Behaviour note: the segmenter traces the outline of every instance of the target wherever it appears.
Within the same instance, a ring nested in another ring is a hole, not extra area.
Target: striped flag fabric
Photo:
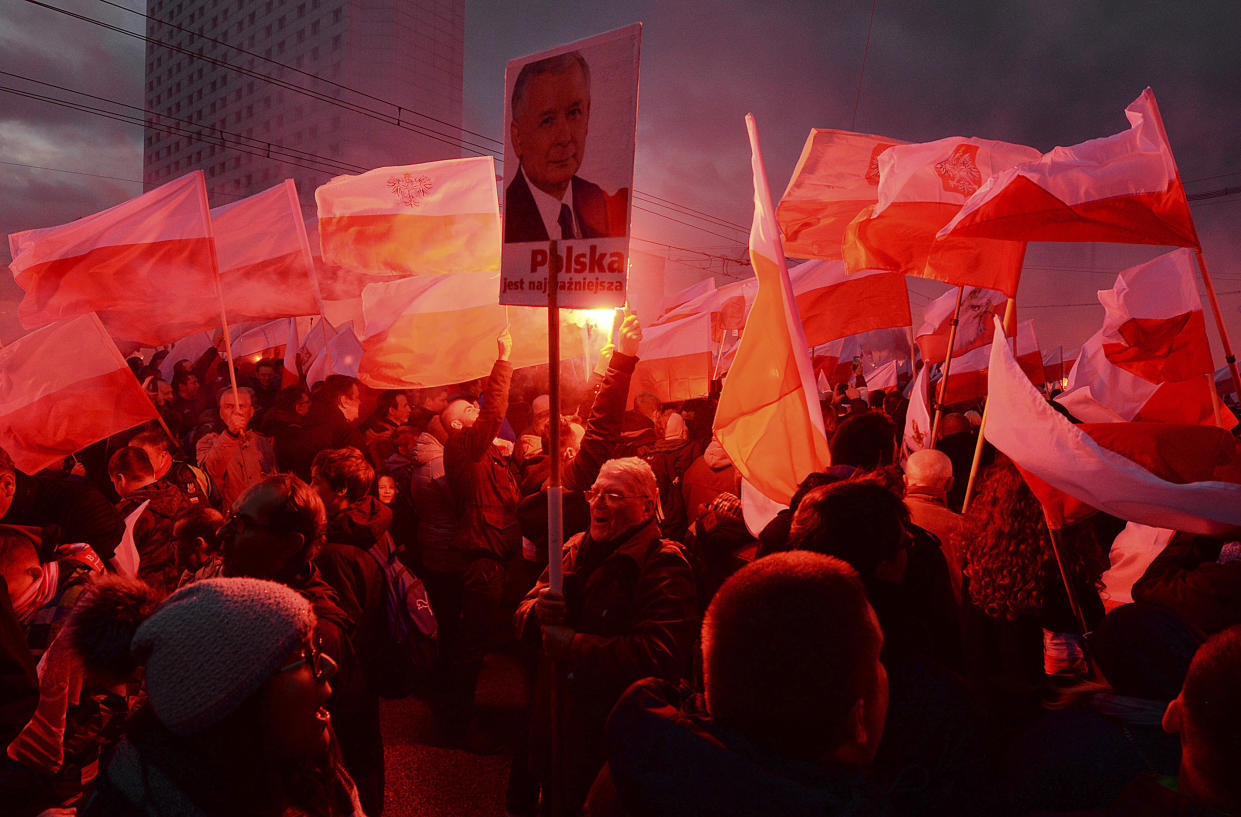
[[[236,202],[212,209],[210,213],[216,244],[222,294],[229,322],[257,321],[290,316],[312,315],[320,312],[317,284],[310,248],[294,181],[287,178],[283,183]]]
[[[990,343],[994,316],[1000,313],[1006,299],[1002,292],[972,287],[966,289],[962,295],[956,335],[953,341],[952,355],[956,356]],[[924,310],[922,324],[915,333],[915,341],[925,362],[932,363],[943,362],[947,356],[948,339],[951,332],[951,322],[956,311],[957,289],[952,289],[932,301]]]
[[[310,354],[305,369],[305,380],[309,387],[326,379],[329,375],[339,374],[358,378],[363,357],[363,347],[357,337],[351,322],[337,328],[332,327],[326,320],[321,320],[312,330],[308,340]]]
[[[1028,474],[1081,503],[1134,523],[1215,536],[1241,525],[1241,475],[1234,440],[1231,456],[1221,457],[1220,443],[1230,436],[1223,429],[1201,429],[1218,437],[1202,447],[1210,473],[1195,474],[1208,478],[1176,483],[1172,474],[1163,477],[1154,471],[1150,456],[1143,463],[1101,444],[1049,405],[1024,375],[1006,343],[992,343],[989,365],[989,410],[984,432],[987,439]],[[1161,424],[1116,424],[1110,427],[1144,426],[1132,432],[1145,437]],[[1175,447],[1185,451],[1189,438],[1181,433]],[[1129,446],[1131,451],[1154,451],[1156,447],[1138,444]],[[1176,436],[1184,427],[1166,425],[1164,433]],[[1059,511],[1044,504],[1054,525]],[[1040,494],[1037,482],[1030,481],[1031,489]]]
[[[63,225],[24,231],[9,235],[14,280],[26,292],[17,310],[22,324],[28,329],[95,311],[113,338],[154,346],[172,343],[197,331],[218,327],[221,321],[216,260],[203,173],[195,171],[140,196],[103,211]]]
[[[998,141],[961,137],[951,137],[931,142],[894,147],[879,156],[878,203],[859,214],[849,226],[843,251],[850,273],[870,268],[885,269],[953,284],[995,289],[1014,296],[1025,254],[1022,242],[935,239],[937,234],[989,177],[1014,165],[1035,160],[1042,154],[1032,148]]]
[[[499,269],[501,234],[494,157],[485,156],[371,170],[361,175],[336,177],[316,190],[322,258],[328,264],[396,277],[494,271]]]
[[[30,475],[97,441],[158,417],[155,409],[96,314],[89,314],[39,328],[0,350],[0,446],[10,454],[17,468]]]
[[[750,236],[750,254],[759,287],[740,345],[722,389],[714,423],[714,433],[746,482],[771,502],[787,505],[802,478],[830,464],[830,455],[805,338],[785,264],[753,115],[747,115],[746,121],[752,152],[755,207]]]
[[[988,367],[991,354],[989,344],[952,359],[943,400],[946,405],[978,399],[987,396],[988,378]],[[1032,320],[1019,323],[1017,327],[1017,363],[1034,386],[1045,382],[1041,354]]]
[[[841,259],[843,242],[847,226],[859,212],[877,201],[879,177],[878,158],[887,148],[907,144],[903,141],[875,135],[828,129],[812,129],[788,185],[777,207],[777,217],[787,255],[798,258]]]
[[[1085,422],[1146,421],[1214,425],[1212,363],[1203,310],[1194,276],[1194,251],[1182,248],[1121,272],[1113,288],[1097,292],[1106,313],[1101,330],[1084,342],[1064,392],[1055,399],[1074,415]],[[1221,407],[1222,417],[1229,428],[1236,422],[1227,409]]]
[[[1154,94],[1149,87],[1124,110],[1131,128],[1115,135],[1055,149],[1035,161],[1017,165],[991,179],[975,193],[956,216],[940,230],[940,235],[1025,241],[1104,242],[1195,247],[1201,246]]]
[[[819,260],[803,263],[790,270],[791,283],[808,344],[816,346],[844,337],[876,329],[910,325],[911,321],[907,287],[903,276],[884,270],[867,270],[851,275],[847,274],[844,262]]]
[[[933,446],[934,441],[930,438],[932,427],[932,418],[929,406],[929,366],[923,364],[914,380],[910,394],[902,440],[902,458],[907,457],[909,453]]]
[[[628,406],[634,396],[645,392],[659,397],[662,402],[672,402],[708,396],[712,374],[711,319],[709,312],[668,324],[644,329],[639,352],[639,360],[632,375]]]

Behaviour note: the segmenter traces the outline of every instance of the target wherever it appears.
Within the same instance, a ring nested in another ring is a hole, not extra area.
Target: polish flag
[[[172,343],[192,333],[221,325],[216,262],[203,173],[196,171],[109,209],[64,225],[10,234],[13,279],[26,292],[17,312],[26,329],[95,311],[113,337],[151,346]]]
[[[991,355],[990,344],[975,349],[952,360],[943,401],[947,405],[987,397],[989,360]],[[1041,385],[1044,381],[1042,358],[1032,320],[1019,323],[1017,329],[1017,363],[1033,385]]]
[[[957,331],[953,344],[953,355],[957,356],[990,343],[993,329],[993,317],[1000,313],[1006,299],[1002,292],[977,288],[967,288],[962,296]],[[956,311],[956,301],[958,290],[953,288],[934,300],[924,309],[923,322],[915,333],[915,342],[920,349],[923,360],[928,363],[937,363],[945,360],[953,315]]]
[[[714,278],[708,277],[666,298],[662,304],[657,320],[665,315],[675,312],[682,305],[713,293],[716,289]]]
[[[497,338],[507,325],[513,338],[512,364],[516,368],[548,363],[547,313],[545,308],[501,306],[498,302],[499,272],[411,278],[370,285],[363,291],[364,326],[361,340],[365,352],[359,372],[360,379],[369,386],[385,390],[448,385],[487,376],[497,358]],[[559,349],[562,360],[586,354],[581,331],[574,331],[574,324],[584,324],[574,310],[563,310]]]
[[[1021,242],[936,241],[936,235],[987,178],[1019,163],[1037,160],[1040,155],[1034,148],[975,138],[952,137],[931,142],[890,148],[879,157],[878,203],[859,214],[849,226],[843,250],[850,273],[866,269],[884,269],[955,284],[996,289],[1014,296],[1024,256],[1024,246]]]
[[[1069,375],[1069,385],[1056,400],[1078,418],[1087,422],[1148,421],[1213,425],[1215,418],[1211,383],[1212,364],[1203,311],[1195,280],[1193,251],[1182,248],[1121,272],[1113,288],[1097,293],[1106,313],[1102,329],[1085,342]],[[1236,423],[1230,412],[1220,407],[1227,428]]]
[[[632,403],[632,397],[644,392],[658,396],[664,403],[704,397],[709,393],[712,374],[711,325],[710,314],[700,315],[644,330],[639,352],[639,360],[632,377],[628,404]]]
[[[757,294],[757,283],[752,280],[742,280],[720,287],[703,288],[702,292],[687,300],[682,301],[660,315],[650,326],[655,326],[669,323],[702,314],[716,314],[713,332],[726,326],[730,329],[738,329],[743,328],[748,308]]]
[[[877,202],[879,181],[878,158],[888,148],[907,143],[886,137],[838,130],[812,129],[788,186],[777,207],[777,216],[786,253],[791,257],[805,258],[840,259],[846,227],[861,210]]]
[[[37,329],[0,350],[0,447],[8,452],[19,470],[32,475],[97,441],[158,417],[156,410],[96,315],[88,314]]]
[[[872,391],[881,389],[885,390],[897,387],[900,361],[893,359],[870,370],[862,375],[868,390]]]
[[[314,328],[308,338],[309,355],[305,368],[305,380],[309,387],[326,379],[329,375],[338,374],[358,378],[363,356],[363,347],[356,335],[352,323],[348,323],[339,328],[334,328],[325,320],[321,320]]]
[[[1131,522],[1214,536],[1241,525],[1241,477],[1237,449],[1220,449],[1229,435],[1221,429],[1203,428],[1203,432],[1215,435],[1215,441],[1200,445],[1193,436],[1181,434],[1186,428],[1168,425],[1163,433],[1172,447],[1135,445],[1129,451],[1172,451],[1172,456],[1147,456],[1143,463],[1108,448],[1050,406],[1023,374],[1006,343],[992,343],[989,370],[989,410],[984,432],[987,439],[1028,474],[1085,504]],[[1178,452],[1192,450],[1202,452],[1200,468],[1210,470],[1193,475],[1207,478],[1177,483],[1150,467],[1157,459],[1175,460]],[[1158,424],[1110,424],[1119,432],[1124,425],[1146,427],[1128,432],[1134,440]],[[1054,524],[1060,509],[1049,508]]]
[[[1043,365],[1045,382],[1054,384],[1059,386],[1064,379],[1067,370],[1064,365],[1064,357],[1062,348],[1047,352],[1043,354]]]
[[[831,463],[805,337],[785,264],[753,116],[747,114],[746,121],[751,147],[756,206],[750,236],[750,253],[759,289],[735,360],[724,383],[714,421],[714,432],[747,484],[772,503],[788,503],[801,480]]]
[[[312,315],[320,312],[317,284],[309,243],[294,181],[288,180],[256,195],[210,210],[220,269],[221,289],[229,321],[256,321],[289,316]]]
[[[297,319],[290,317],[260,323],[256,325],[252,323],[242,324],[233,329],[231,347],[235,359],[240,359],[247,355],[259,355],[274,351],[282,354],[284,369],[282,373],[282,385],[294,385],[298,380],[295,357],[300,344]]]
[[[913,383],[906,415],[906,421],[903,434],[902,457],[907,457],[910,453],[932,446],[934,441],[930,438],[932,422],[928,396],[929,386],[929,366],[924,364],[920,369]]]
[[[941,231],[939,235],[1028,241],[1105,242],[1200,247],[1188,204],[1153,92],[1148,88],[1124,111],[1131,125],[1128,131],[1065,148],[1057,147],[1036,161],[1015,166],[989,180]]]
[[[907,287],[903,276],[883,270],[868,270],[848,276],[843,261],[808,261],[790,270],[791,283],[807,340],[813,347],[836,339],[876,329],[911,325]]]
[[[499,269],[501,232],[494,159],[489,156],[376,169],[358,176],[338,176],[316,190],[322,252],[325,263],[392,276],[487,272]]]

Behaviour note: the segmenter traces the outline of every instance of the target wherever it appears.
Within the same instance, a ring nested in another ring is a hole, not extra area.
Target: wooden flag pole
[[[1233,380],[1233,390],[1241,396],[1241,377],[1224,323],[1213,283],[1208,271],[1201,248],[1195,248],[1195,254],[1200,272],[1216,322],[1227,365]],[[1214,381],[1212,372],[1212,392],[1214,392]]]
[[[961,513],[965,514],[969,506],[978,473],[983,447],[985,440],[984,434],[990,407],[989,398],[984,403],[984,408],[981,422],[978,431],[978,435],[962,507]],[[1010,297],[1007,301],[1003,323],[1003,330],[1005,334],[1005,342],[1009,331],[1013,331],[1014,356],[1016,344],[1015,321],[1016,316],[1015,297]]]
[[[948,378],[959,320],[959,315],[962,304],[964,285],[958,288],[955,308],[950,323],[949,339],[936,401],[936,406],[932,426],[930,447],[935,449],[937,442],[943,402],[946,395]],[[928,362],[924,360],[924,366]]]
[[[548,534],[547,544],[549,589],[552,593],[563,594],[563,572],[562,549],[563,530],[560,461],[559,309],[558,302],[558,241],[552,240],[549,245],[548,300],[548,344],[549,378],[548,392],[551,414],[549,425],[550,450],[548,454],[550,462],[547,496]],[[550,774],[546,791],[547,813],[552,817],[562,817],[564,812],[563,702],[565,689],[564,666],[559,660],[546,656],[550,666],[549,713],[549,759]]]
[[[910,347],[909,357],[911,366],[911,381],[916,378],[917,372],[915,349],[914,329],[912,323],[907,329],[908,338]]]
[[[1064,585],[1071,610],[1081,628],[1081,632],[1085,634],[1088,629],[1083,610],[1068,574],[1062,557],[1057,535],[1058,529],[1054,527],[1044,511],[1044,517],[1054,558]]]

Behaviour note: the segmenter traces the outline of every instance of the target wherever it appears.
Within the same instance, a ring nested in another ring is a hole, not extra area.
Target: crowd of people
[[[978,431],[963,411],[944,415],[934,449],[901,452],[904,405],[899,393],[841,391],[822,400],[833,464],[805,478],[789,507],[754,536],[743,519],[739,473],[711,431],[713,399],[670,405],[631,388],[642,328],[629,316],[589,379],[554,407],[535,376],[513,370],[507,332],[487,378],[448,387],[374,393],[346,375],[289,385],[282,361],[263,359],[235,386],[216,353],[177,363],[169,383],[152,364],[133,364],[161,420],[85,449],[56,470],[27,476],[0,449],[0,812],[16,815],[382,815],[385,793],[381,698],[421,695],[434,712],[436,732],[417,738],[480,754],[511,755],[505,810],[512,815],[824,815],[1241,814],[1241,742],[1241,542],[1175,532],[1133,586],[1101,593],[1112,544],[1126,523],[1101,514],[1051,535],[1037,500],[1012,462],[990,449],[966,514],[959,513]],[[474,701],[487,654],[511,650],[528,677],[529,696],[519,740],[491,725]],[[562,490],[564,588],[553,592],[547,558],[548,490],[555,473]],[[434,613],[434,628],[400,633],[404,602],[416,596]]]

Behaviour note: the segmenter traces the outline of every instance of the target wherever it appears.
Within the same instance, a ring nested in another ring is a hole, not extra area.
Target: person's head
[[[551,414],[550,405],[550,397],[546,394],[539,394],[532,402],[532,416],[529,433],[542,437],[548,429]]]
[[[360,450],[352,446],[340,449],[328,449],[318,452],[312,463],[312,484],[322,500],[330,517],[367,496],[374,481],[375,472]]]
[[[182,399],[192,400],[197,397],[200,386],[200,382],[198,376],[191,371],[179,370],[174,374],[172,386],[176,396]]]
[[[306,389],[299,385],[284,387],[277,395],[273,405],[277,411],[293,412],[304,416],[309,410],[311,403],[310,396]]]
[[[395,479],[391,475],[384,474],[377,477],[376,484],[376,496],[380,502],[386,505],[390,505],[396,497],[397,491],[397,487]]]
[[[108,474],[119,497],[126,498],[156,481],[155,473],[149,457],[143,448],[131,445],[117,450],[110,458],[108,464]]]
[[[817,487],[807,493],[798,505],[791,524],[788,542],[788,548],[809,550],[840,558],[852,566],[867,583],[877,580],[900,583],[907,560],[909,514],[904,504],[876,478],[864,477]]]
[[[523,66],[514,83],[511,102],[510,140],[523,169],[532,184],[555,198],[561,198],[582,163],[590,113],[590,74],[588,65],[580,53],[575,51],[536,61]]]
[[[476,402],[460,398],[450,402],[440,415],[441,421],[446,431],[451,434],[472,427],[478,418],[480,410]]]
[[[156,479],[162,478],[170,469],[174,459],[174,443],[163,430],[147,430],[139,433],[132,438],[129,445],[140,448],[145,451],[152,465]]]
[[[420,395],[420,405],[423,410],[436,415],[440,414],[448,406],[449,398],[449,389],[441,387],[423,389]]]
[[[4,449],[0,447],[0,518],[3,518],[10,508],[16,492],[16,467],[10,455]]]
[[[1236,693],[1241,686],[1241,626],[1234,626],[1210,637],[1195,653],[1179,695],[1167,706],[1162,723],[1165,731],[1179,735],[1181,746],[1181,760],[1178,778],[1179,790],[1194,800],[1225,813],[1234,814],[1241,811],[1241,778],[1236,774],[1241,762],[1241,699]]]
[[[952,464],[950,458],[941,451],[934,449],[924,449],[911,453],[906,462],[904,479],[907,490],[916,490],[933,495],[941,500],[945,500],[953,482]]]
[[[778,756],[821,764],[866,765],[875,757],[887,710],[887,675],[880,658],[884,636],[855,571],[841,560],[803,550],[766,555],[733,574],[714,595],[705,615],[702,630],[703,665],[707,710],[714,720]]]
[[[156,375],[152,375],[145,380],[143,384],[145,390],[154,405],[159,408],[169,405],[173,397],[173,390],[171,384]]]
[[[322,499],[315,489],[291,474],[279,474],[264,479],[249,488],[236,500],[219,533],[224,563],[224,575],[271,579],[288,583],[303,575],[324,540],[326,525],[326,513]]]
[[[374,417],[384,420],[394,425],[399,426],[406,424],[410,420],[411,408],[407,394],[401,390],[382,390],[377,399]]]
[[[894,427],[890,419],[878,412],[865,411],[859,414],[851,414],[841,422],[833,436],[830,444],[832,463],[850,465],[866,470],[871,470],[894,463],[896,452],[896,436]]]
[[[333,374],[325,378],[317,395],[319,400],[323,401],[339,410],[348,422],[353,423],[358,419],[361,405],[360,389],[356,379],[348,376]]]
[[[671,440],[684,440],[688,439],[688,428],[683,417],[680,413],[674,411],[665,416],[664,429],[664,439]]]
[[[234,395],[234,390],[230,387],[222,390],[218,396],[218,405],[219,415],[226,428],[235,434],[239,434],[247,429],[254,415],[253,391],[246,387],[239,387]]]
[[[659,510],[658,484],[650,465],[637,456],[607,460],[601,467],[592,488],[586,493],[590,508],[589,536],[596,542],[608,542],[641,525],[657,519]]]
[[[197,737],[231,727],[262,743],[279,758],[290,760],[325,754],[331,737],[325,706],[336,662],[319,650],[315,615],[309,602],[294,590],[275,582],[244,578],[217,578],[196,582],[178,590],[157,606],[151,589],[135,579],[105,578],[88,590],[75,608],[66,627],[71,644],[89,670],[103,678],[127,678],[138,665],[144,668],[144,686],[151,712],[174,741],[188,740],[202,746]],[[226,744],[215,748],[229,752],[247,752],[251,747]]]
[[[392,433],[392,442],[396,451],[407,457],[412,451],[420,433],[414,428],[407,426],[398,426]]]
[[[43,568],[35,532],[28,529],[10,525],[0,525],[0,576],[6,583],[9,596],[19,621],[25,621],[36,609],[36,586],[43,578]]]
[[[653,421],[657,419],[661,412],[662,404],[658,397],[649,393],[643,392],[634,397],[633,404],[634,410]]]
[[[209,559],[220,552],[218,533],[225,517],[218,511],[204,504],[200,504],[181,509],[173,519],[172,536],[171,541],[175,562],[179,570],[195,572]]]
[[[901,413],[906,401],[899,390],[893,390],[884,397],[882,408],[883,413],[890,418],[897,418]]]
[[[560,458],[562,462],[569,462],[575,457],[580,448],[585,432],[584,427],[562,416],[558,418],[559,431],[558,442],[561,454]],[[551,452],[551,438],[550,423],[547,423],[541,436],[541,450],[545,455]]]
[[[255,378],[260,387],[265,390],[273,388],[277,383],[277,371],[276,362],[268,357],[259,361],[256,365],[255,374]]]
[[[887,393],[882,389],[873,389],[868,392],[867,401],[869,408],[876,411],[882,411]]]
[[[938,433],[940,440],[956,434],[971,432],[972,427],[965,415],[955,412],[944,414],[941,418]]]

